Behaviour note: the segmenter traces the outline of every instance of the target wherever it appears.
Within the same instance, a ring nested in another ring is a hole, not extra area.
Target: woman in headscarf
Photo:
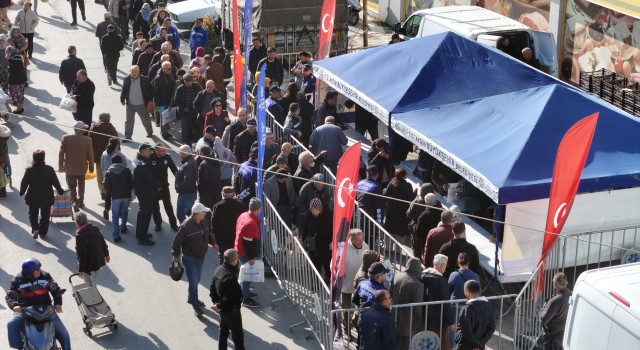
[[[332,239],[333,211],[329,208],[324,208],[322,202],[319,198],[314,198],[310,201],[309,210],[303,217],[301,231],[301,239],[309,256],[319,273],[324,276],[325,281],[328,281],[331,273],[330,267],[331,255],[331,251],[329,247],[331,243]],[[324,267],[324,275],[321,268]]]
[[[8,93],[7,75],[7,71],[9,64],[9,62],[5,55],[0,55],[0,88],[6,93]],[[0,50],[4,51],[7,45],[7,35],[3,34],[0,34]]]
[[[7,177],[11,176],[9,156],[8,147],[8,141],[11,134],[10,129],[6,126],[0,124],[0,169],[5,173]],[[0,198],[6,197],[6,187],[9,183],[9,181],[5,184],[0,184]]]
[[[137,15],[133,24],[133,33],[142,32],[144,37],[147,41],[151,38],[149,36],[150,30],[150,26],[148,21],[150,17],[151,13],[151,7],[148,3],[144,3],[140,11]]]
[[[24,91],[27,80],[26,69],[24,65],[23,58],[17,50],[12,46],[7,46],[5,50],[5,57],[9,62],[8,75],[7,82],[8,80],[9,93],[12,99],[12,103],[15,107],[12,113],[20,114],[24,111],[23,107],[24,97]]]
[[[204,63],[204,57],[206,53],[204,48],[202,47],[198,47],[195,51],[195,57],[191,62],[189,66],[189,68],[190,72],[193,68],[197,69],[199,73],[203,73],[204,69],[200,69],[203,67]]]
[[[7,41],[7,45],[13,46],[17,50],[18,54],[23,55],[23,62],[24,68],[28,66],[29,62],[26,55],[26,51],[28,50],[28,39],[21,34],[19,27],[13,26],[10,31],[10,35]]]

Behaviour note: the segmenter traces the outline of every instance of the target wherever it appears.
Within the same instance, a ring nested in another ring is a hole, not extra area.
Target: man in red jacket
[[[236,225],[236,236],[234,245],[239,255],[241,265],[249,262],[250,265],[254,265],[255,259],[260,257],[261,238],[260,229],[261,222],[258,216],[262,210],[262,202],[257,198],[251,198],[249,205],[249,211],[242,213],[238,218]],[[250,282],[242,282],[242,289],[243,299],[242,306],[247,307],[256,308],[262,305],[254,300],[257,295],[250,292]]]

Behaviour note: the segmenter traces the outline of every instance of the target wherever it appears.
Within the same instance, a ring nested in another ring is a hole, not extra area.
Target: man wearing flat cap
[[[282,90],[277,86],[271,86],[269,89],[269,97],[265,101],[266,106],[268,111],[279,124],[284,125],[285,117],[286,119],[286,114],[281,104]]]

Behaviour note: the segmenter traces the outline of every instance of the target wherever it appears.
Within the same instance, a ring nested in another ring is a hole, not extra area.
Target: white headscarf
[[[4,42],[4,43],[0,45],[0,49],[3,50],[5,49],[7,44],[7,40],[8,38],[6,34],[0,34],[0,40],[1,38]]]

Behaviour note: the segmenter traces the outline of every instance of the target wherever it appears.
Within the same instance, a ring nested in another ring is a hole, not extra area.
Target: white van
[[[640,349],[640,263],[633,263],[624,265],[587,271],[581,274],[575,284],[571,298],[563,342],[564,350],[575,350]]]
[[[540,63],[542,71],[557,77],[558,66],[557,53],[554,37],[551,33],[535,31],[523,24],[514,20],[480,7],[474,6],[447,6],[415,11],[403,24],[397,23],[395,30],[403,40],[408,40],[449,31],[454,32],[468,39],[480,42],[495,49],[498,41],[502,37],[509,37],[511,44],[515,46],[515,51],[520,52],[524,47],[529,47]]]

